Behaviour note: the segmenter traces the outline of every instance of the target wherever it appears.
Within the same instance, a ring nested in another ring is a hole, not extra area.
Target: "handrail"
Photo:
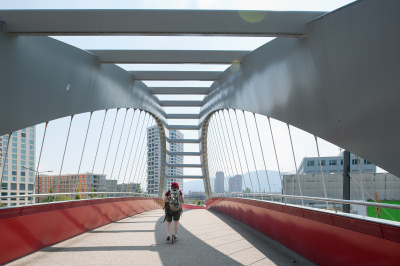
[[[34,194],[16,195],[4,196],[0,196],[0,201],[1,199],[16,198],[35,197],[45,197],[49,196],[68,195],[92,195],[98,194],[102,195],[109,194],[114,194],[112,195],[118,194],[123,195],[121,194],[128,195],[126,194],[137,195],[142,195],[145,197],[156,197],[159,195],[155,194],[140,193],[134,192],[72,192],[70,193],[54,193],[38,194]],[[23,205],[26,206],[28,205]],[[14,206],[9,206],[12,207]]]
[[[356,205],[369,206],[383,208],[399,209],[400,211],[400,205],[391,204],[383,203],[369,202],[352,200],[348,200],[328,198],[315,197],[303,196],[288,195],[276,194],[252,193],[227,193],[225,194],[220,194],[216,196],[216,198],[221,197],[229,197],[229,195],[241,195],[243,196],[241,198],[245,197],[249,199],[254,199],[255,196],[260,197],[270,197],[285,198],[300,199],[318,201],[330,202],[335,203],[352,204]],[[235,197],[238,198],[238,196]]]

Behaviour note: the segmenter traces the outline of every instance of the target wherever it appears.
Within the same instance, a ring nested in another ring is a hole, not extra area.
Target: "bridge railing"
[[[293,205],[293,201],[289,203],[289,200],[296,200],[302,202],[306,202],[309,204],[296,204],[297,206],[302,207],[312,208],[316,210],[333,211],[337,213],[345,213],[342,210],[343,205],[347,204],[350,205],[357,205],[365,208],[365,210],[361,215],[356,213],[352,213],[352,215],[356,215],[362,217],[368,216],[368,207],[378,208],[380,210],[385,211],[385,209],[400,210],[400,205],[383,203],[371,202],[355,200],[347,200],[330,198],[318,197],[303,196],[289,195],[275,194],[261,193],[220,193],[212,195],[215,198],[221,197],[236,198],[243,198],[252,200],[256,200],[265,201],[283,204]],[[309,202],[311,202],[317,203],[318,202],[323,203],[320,208],[312,206],[315,205]],[[399,223],[399,221],[389,214],[393,221]],[[329,206],[328,208],[325,206]]]
[[[23,198],[23,199],[28,198],[29,203],[28,205],[10,206],[0,206],[0,208],[10,208],[22,206],[26,206],[30,205],[47,203],[62,202],[72,201],[94,199],[111,198],[134,197],[147,197],[151,198],[152,197],[157,198],[158,196],[157,194],[153,194],[132,192],[85,192],[83,193],[76,192],[72,193],[57,193],[37,194],[19,195],[1,196],[0,201],[3,199],[13,199],[17,202],[18,199]]]

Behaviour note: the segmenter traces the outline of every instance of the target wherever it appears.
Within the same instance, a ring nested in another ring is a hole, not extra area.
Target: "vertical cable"
[[[111,135],[106,156],[103,169],[102,174],[103,176],[104,174],[104,173],[108,157],[109,153],[109,151],[111,144],[113,136],[116,123],[119,110],[121,109],[119,108],[117,108],[116,116],[115,117],[113,126]],[[109,191],[108,184],[106,182],[106,187],[108,193]],[[111,179],[112,177],[111,176],[109,180],[111,181],[113,179]]]
[[[133,169],[133,168],[135,164],[137,152],[138,150],[138,146],[140,145],[142,137],[142,133],[145,132],[142,127],[139,139],[137,146],[136,152],[134,158],[131,169],[131,175],[132,177]],[[137,168],[136,166],[135,173],[133,181],[136,180],[137,180],[137,175],[136,177],[137,171],[138,166]],[[148,126],[150,121],[150,114],[146,125],[146,130]],[[140,156],[141,152],[140,150],[139,156]],[[142,151],[142,146],[141,149]]]
[[[317,150],[319,163],[320,169],[322,176],[323,183],[323,187],[325,198],[327,198],[326,186],[325,185],[324,174],[322,170],[321,160],[320,155],[318,143],[317,138],[318,137],[314,135],[316,143]],[[327,210],[329,206],[328,203],[329,202],[326,202]]]
[[[135,108],[133,111],[133,113],[130,125],[128,132],[128,134],[125,147],[124,150],[121,163],[121,166],[120,166],[117,178],[118,181],[119,179],[121,170],[123,163],[125,157],[126,149],[128,145],[130,135],[133,122],[136,110]],[[125,177],[123,181],[122,183],[124,183]]]
[[[361,188],[362,200],[365,201],[365,197],[364,192],[363,184],[361,172],[360,165],[359,157],[356,154],[356,158],[358,167],[358,171],[360,179]],[[364,214],[367,214],[367,208],[368,207],[364,206]]]
[[[89,120],[87,129],[85,138],[82,152],[79,165],[77,175],[79,180],[79,177],[80,169],[83,157],[86,144],[88,134],[90,126],[92,116],[93,112],[90,113],[90,118]],[[90,181],[90,186],[89,190],[91,187],[91,182]]]
[[[34,189],[36,190],[38,188],[39,184],[38,185],[39,172],[39,168],[42,154],[44,143],[45,138],[49,121],[48,120],[45,124],[44,134],[43,137],[42,141],[41,148],[38,160],[38,162],[35,174]],[[39,202],[39,198],[37,196],[37,203]],[[36,191],[36,194],[38,194],[38,191]]]
[[[112,177],[116,161],[118,154],[120,144],[122,137],[123,131],[125,126],[126,118],[129,108],[127,108],[126,111],[124,118],[122,127],[120,137],[118,143],[115,157],[112,169],[110,176],[110,179],[114,178]],[[115,192],[117,189],[117,187],[115,187]],[[118,183],[118,179],[116,179],[117,181]]]
[[[0,183],[0,191],[2,188],[3,178],[4,174],[5,166],[6,162],[8,167],[8,153],[11,139],[12,133],[13,132],[9,133],[8,137],[8,141],[6,153],[5,158],[3,163],[3,167],[2,172]]]
[[[69,138],[70,132],[71,127],[74,115],[73,116],[72,114],[70,123],[67,137],[65,147],[63,156],[61,165],[60,170],[59,177],[58,179],[56,188],[58,188],[60,190],[59,188],[61,179],[61,174],[64,161],[66,150]],[[55,190],[54,193],[57,193]],[[57,192],[60,193],[60,191]]]
[[[219,163],[221,170],[221,171],[225,171],[228,174],[225,164],[224,164],[220,161],[222,160],[221,156],[216,155],[218,156],[215,157],[219,158]],[[216,127],[216,121],[215,121],[217,118],[215,115],[214,123],[214,129],[215,129],[213,133],[214,137],[212,138],[217,139],[216,135],[218,135],[215,133]],[[227,182],[225,178],[225,173],[224,176],[224,193],[225,191],[225,186],[229,189],[228,183]],[[224,152],[218,152],[219,148],[218,150],[216,149],[217,154],[221,154]],[[222,143],[220,139],[217,140],[219,141],[217,142]],[[218,149],[221,145],[216,145]]]
[[[252,156],[256,172],[256,174],[259,186],[259,191],[261,194],[261,188],[259,179],[258,172],[255,159],[254,155],[254,151],[252,147],[251,140],[249,133],[247,122],[244,111],[242,111],[243,113],[245,123],[248,136],[251,150],[252,152]]]
[[[146,184],[146,175],[148,172],[148,168],[146,171],[147,165],[147,160],[148,158],[146,148],[147,148],[147,144],[145,140],[145,138],[143,142],[144,144],[142,148],[145,147],[145,150],[146,156],[143,157],[140,171],[139,172],[139,177],[141,174],[143,171],[143,176],[141,180],[141,183],[143,183],[143,193],[144,191],[145,186],[147,191],[148,185],[146,186],[144,185],[148,184],[148,179]],[[151,122],[150,127],[155,126]],[[154,122],[154,118],[153,120],[152,122]],[[145,162],[145,163],[143,162],[144,160]],[[146,131],[147,133],[147,128]],[[151,117],[150,118],[151,120]]]
[[[94,160],[92,170],[92,176],[94,173],[94,169],[96,161],[99,148],[102,136],[104,125],[106,119],[108,108],[107,110],[106,108],[104,117],[101,130],[98,144],[96,151]],[[102,185],[101,188],[101,193],[103,190],[103,186],[105,185]],[[100,177],[103,178],[103,175]],[[105,179],[104,180],[105,182]]]
[[[295,156],[294,147],[293,145],[291,133],[289,124],[287,123],[288,130],[289,134],[290,140],[292,151],[295,167],[296,172],[298,181],[299,187],[300,196],[303,196],[301,187],[299,175],[297,165]],[[303,207],[304,205],[304,200],[302,199],[301,199]]]
[[[257,132],[258,138],[260,145],[262,153],[263,161],[265,169],[267,179],[270,192],[272,195],[272,191],[271,188],[268,174],[266,165],[265,160],[264,154],[261,141],[258,127],[257,122],[255,115],[255,113],[253,113],[254,118]]]
[[[236,110],[234,110],[237,123],[239,131],[239,133],[241,141],[242,147],[244,154],[244,156],[248,172],[250,182],[253,193],[254,191],[254,187],[253,189],[252,181],[249,169],[247,158],[245,152],[245,150],[242,136],[240,128],[239,123],[237,116]],[[247,188],[246,189],[247,191]]]
[[[247,187],[244,176],[244,173],[240,157],[239,150],[237,146],[236,136],[235,132],[233,128],[232,119],[231,120],[229,109],[228,111],[228,115],[229,119],[232,132],[233,132],[236,150],[239,160],[239,164],[241,169],[242,176],[245,187],[245,188]]]
[[[223,129],[222,122],[221,120],[221,128],[223,132],[224,137],[224,141],[226,145],[226,148],[228,145],[226,144],[225,131]],[[234,183],[235,189],[237,191],[238,191],[237,186],[235,180],[235,175],[232,175],[232,179]],[[224,110],[222,110],[222,112],[225,124],[225,128],[227,131],[227,126],[225,117],[224,112]],[[232,145],[230,139],[228,131],[227,133],[227,137],[229,141],[230,145],[231,149],[232,148]],[[231,165],[232,172],[233,170],[231,159],[229,155],[229,153],[226,154],[229,156],[229,160]],[[234,160],[233,159],[236,170],[236,174],[237,176],[238,172],[237,166]],[[233,149],[230,150],[232,151],[232,155],[234,154],[233,151]],[[228,148],[225,149],[228,151]]]
[[[225,143],[224,150],[226,155],[228,156],[229,162],[231,166],[231,168],[227,167],[227,169],[231,169],[233,170],[232,162],[231,161],[229,155],[229,153],[226,147],[227,146],[226,141],[225,135],[221,124],[221,129],[220,126],[219,124],[218,128],[220,133],[221,131],[224,136],[222,138],[220,134],[221,139],[224,139],[223,143],[221,140],[221,144],[223,146],[222,144]],[[228,175],[232,176],[231,171],[230,172],[229,170]],[[229,180],[228,183],[228,192],[230,189],[229,184]],[[221,122],[221,118],[219,118],[220,120],[220,124]],[[219,110],[218,112],[218,113],[220,117]],[[228,163],[227,161],[226,164]]]
[[[272,140],[275,154],[278,170],[281,183],[281,189],[283,190],[283,194],[285,194],[285,190],[283,184],[283,182],[280,169],[277,153],[275,143],[272,129],[271,125],[270,118],[267,116],[269,124]],[[286,197],[285,199],[285,204],[286,202]]]
[[[137,130],[139,126],[139,124],[141,113],[142,111],[140,110],[138,119],[134,134],[132,143],[129,155],[127,164],[124,176],[123,183],[125,183],[125,180],[127,172],[129,165],[132,152],[135,141],[136,135]],[[130,178],[128,181],[129,184],[130,180]],[[143,118],[143,122],[144,124],[144,120]]]
[[[144,147],[148,148],[147,147],[147,143],[145,142],[146,134],[147,133],[143,134],[143,138],[142,145],[140,149],[137,165],[136,169],[135,170],[135,178],[137,178],[137,182],[141,185],[142,179],[141,181],[139,174],[140,176],[140,170],[138,176],[138,169],[141,169],[140,160],[140,155],[142,154],[143,148]],[[148,128],[151,121],[151,117],[149,114],[149,118],[147,123],[146,128],[143,132],[147,132],[147,128]],[[144,189],[144,184],[143,186],[143,191]],[[144,144],[146,145],[143,145]],[[147,155],[147,152],[146,153]]]

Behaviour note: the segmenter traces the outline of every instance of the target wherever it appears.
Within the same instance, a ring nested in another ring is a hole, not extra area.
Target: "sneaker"
[[[170,241],[170,236],[167,236],[167,237],[166,241]]]

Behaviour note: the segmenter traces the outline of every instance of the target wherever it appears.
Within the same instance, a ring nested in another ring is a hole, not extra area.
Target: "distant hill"
[[[269,188],[266,175],[265,170],[258,170],[258,177],[259,181],[258,183],[256,172],[254,171],[250,172],[251,180],[248,173],[244,173],[244,181],[242,185],[244,190],[245,186],[257,192],[259,192],[259,186],[261,188],[261,192],[269,193]],[[184,181],[184,192],[188,193],[189,191],[194,192],[204,192],[204,185],[202,180]],[[268,175],[272,192],[281,190],[281,184],[279,176],[279,172],[277,171],[268,170]],[[213,192],[214,190],[214,184],[215,178],[210,178],[211,186]],[[226,181],[228,182],[227,176],[225,176]],[[259,185],[260,182],[260,186]]]

